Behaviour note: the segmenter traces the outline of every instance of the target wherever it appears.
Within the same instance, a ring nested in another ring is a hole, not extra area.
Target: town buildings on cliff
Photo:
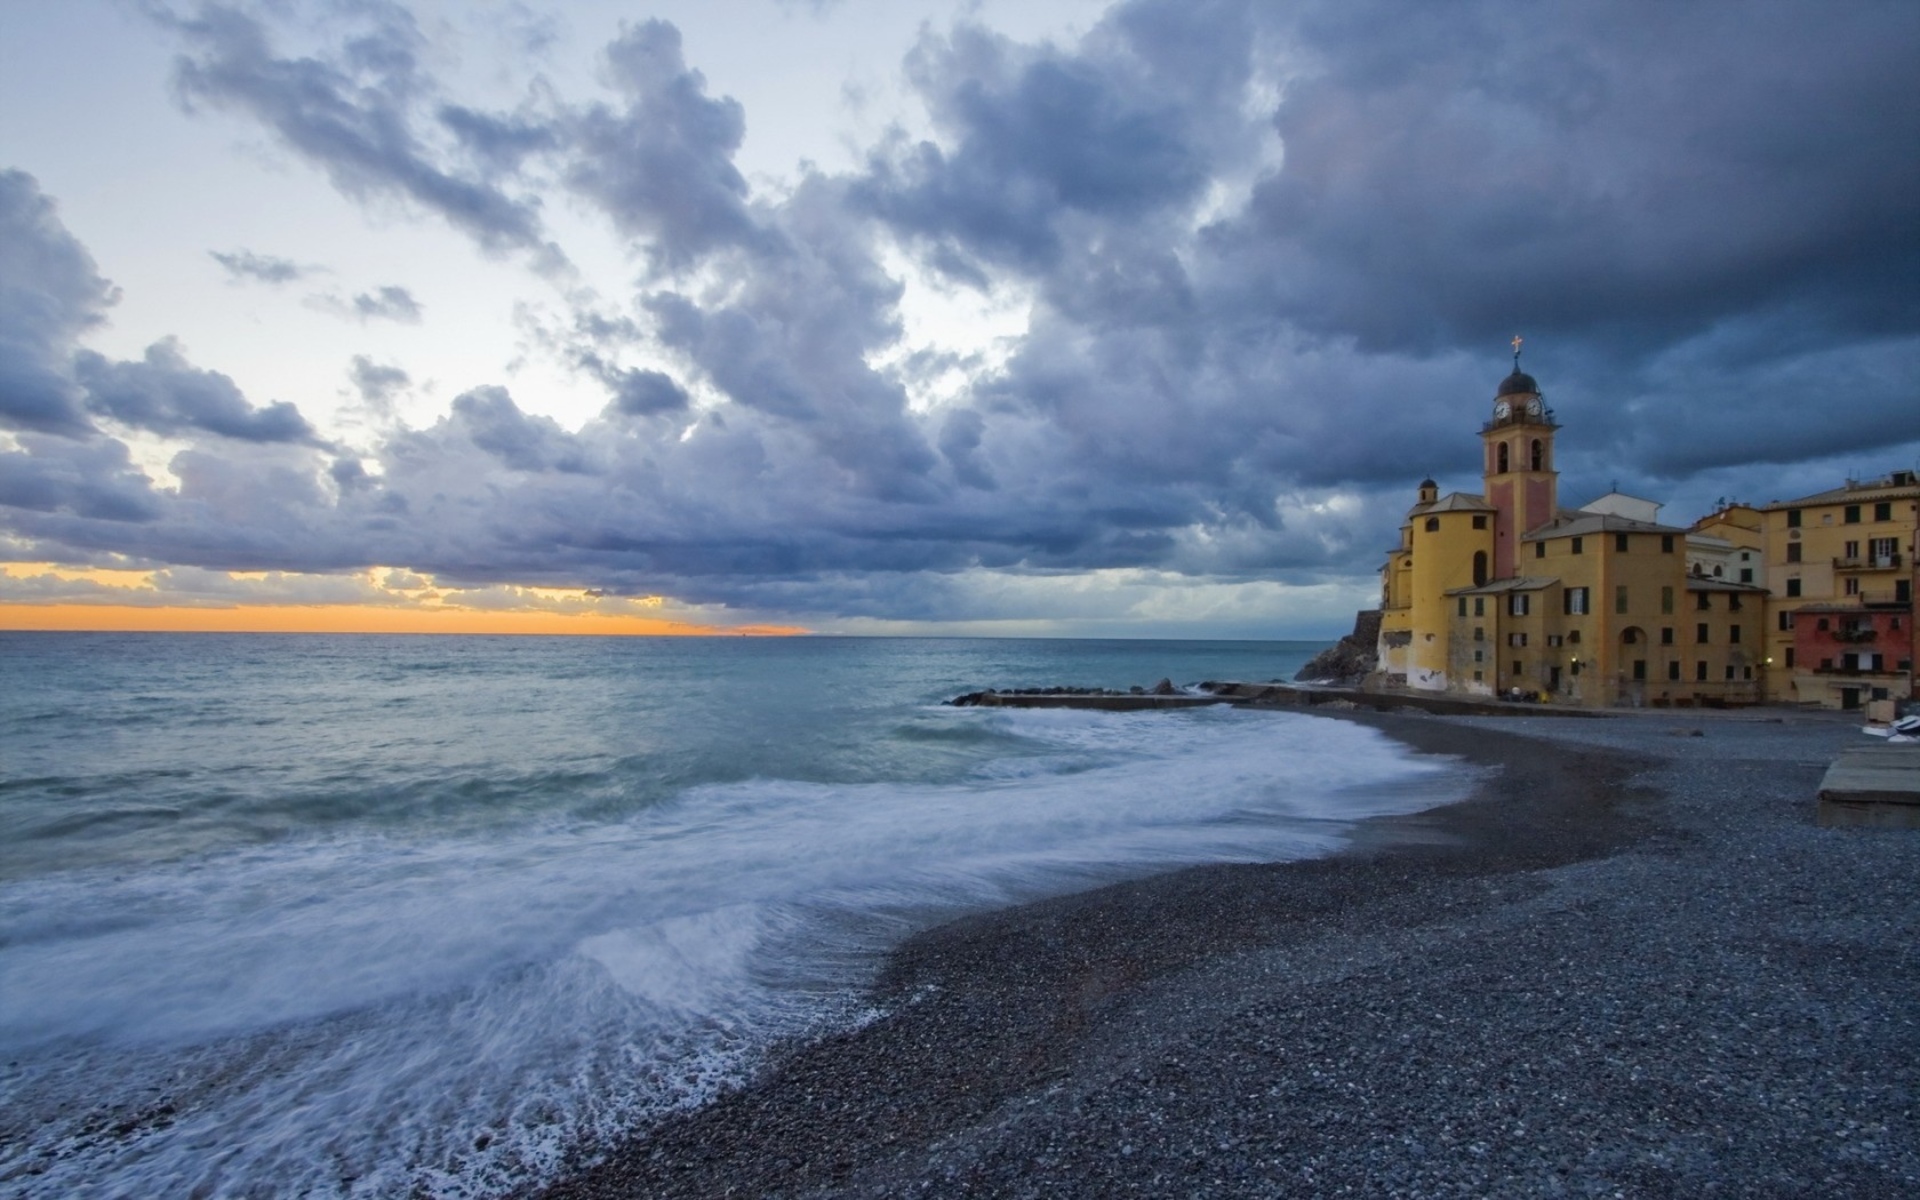
[[[1572,510],[1560,506],[1555,440],[1559,427],[1534,378],[1521,371],[1516,338],[1514,371],[1501,382],[1484,426],[1482,491],[1440,493],[1435,480],[1425,479],[1383,569],[1377,664],[1368,686],[1478,696],[1514,695],[1583,706],[1724,706],[1779,701],[1843,708],[1914,694],[1915,527],[1920,524],[1920,483],[1911,471],[1765,507],[1730,504],[1685,528],[1659,522],[1659,503],[1613,492]]]

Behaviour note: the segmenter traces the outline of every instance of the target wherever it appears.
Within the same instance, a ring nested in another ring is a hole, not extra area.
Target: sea
[[[774,1048],[881,1018],[868,991],[889,946],[955,916],[1196,864],[1287,860],[1336,852],[1364,818],[1448,803],[1471,786],[1461,763],[1416,755],[1365,726],[1295,714],[1213,708],[1132,713],[952,707],[943,700],[986,687],[1289,679],[1322,643],[974,639],[470,637],[11,632],[0,643],[0,1196],[499,1196],[539,1186],[633,1130],[746,1081]]]

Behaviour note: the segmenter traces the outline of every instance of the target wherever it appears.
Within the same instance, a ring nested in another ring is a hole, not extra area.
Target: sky
[[[0,4],[0,628],[231,628],[1332,638],[1378,598],[1377,571],[1423,476],[1477,491],[1478,437],[1517,336],[1558,420],[1563,503],[1619,489],[1665,502],[1662,520],[1683,525],[1727,499],[1764,503],[1920,465],[1920,12],[1910,1],[1544,3],[1224,0],[620,0],[20,0]]]

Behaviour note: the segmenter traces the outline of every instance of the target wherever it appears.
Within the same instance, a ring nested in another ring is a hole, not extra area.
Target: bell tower
[[[1491,420],[1482,427],[1484,494],[1488,503],[1497,510],[1493,578],[1500,579],[1515,577],[1519,540],[1523,534],[1552,520],[1557,512],[1557,471],[1554,467],[1554,435],[1559,427],[1545,404],[1535,379],[1520,369],[1521,337],[1513,338],[1514,369],[1497,389]]]

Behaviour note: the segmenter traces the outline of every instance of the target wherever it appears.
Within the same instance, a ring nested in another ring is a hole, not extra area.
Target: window
[[[1506,473],[1509,469],[1509,448],[1506,443],[1502,443],[1497,446],[1496,453],[1496,473]]]
[[[1786,548],[1786,562],[1791,563],[1797,563],[1802,561],[1802,544],[1797,542],[1790,542]]]
[[[1674,589],[1670,586],[1664,586],[1661,590],[1661,614],[1671,614],[1674,610]]]
[[[1472,528],[1479,530],[1483,530],[1487,528],[1487,517],[1483,514],[1475,514],[1472,518]]]
[[[1898,538],[1887,537],[1870,539],[1868,545],[1868,553],[1875,566],[1897,566]]]
[[[1515,648],[1524,647],[1527,643],[1527,637],[1526,633],[1512,632],[1509,635],[1509,646]]]
[[[1703,660],[1696,663],[1696,680],[1704,682],[1708,679],[1708,663]]]
[[[1843,518],[1843,524],[1856,524],[1861,522],[1861,505],[1849,505],[1844,507]]]
[[[1753,677],[1753,668],[1749,665],[1742,668],[1742,679],[1750,681]]]
[[[1696,609],[1699,611],[1711,611],[1711,594],[1703,591],[1696,594]]]
[[[1704,644],[1710,641],[1710,626],[1704,622],[1696,625],[1696,643],[1700,644]]]
[[[1473,601],[1473,615],[1476,617],[1484,617],[1485,601],[1484,597],[1475,597]]]
[[[1778,627],[1780,631],[1791,631],[1794,627],[1794,614],[1791,610],[1779,612]]]
[[[1632,670],[1632,676],[1635,681],[1643,681],[1647,678],[1646,665],[1646,660],[1634,660]]]
[[[1572,630],[1566,635],[1566,639],[1569,644],[1579,644],[1581,640],[1581,635],[1579,630]]]
[[[1614,611],[1618,614],[1623,614],[1628,611],[1629,601],[1629,594],[1627,585],[1622,584],[1615,587],[1615,594]]]
[[[1786,518],[1786,524],[1788,528],[1799,528],[1802,524],[1802,510],[1798,509],[1792,509],[1787,511]]]
[[[1791,577],[1786,582],[1786,596],[1790,598],[1797,598],[1801,596],[1801,580],[1797,577]]]
[[[1681,666],[1680,661],[1672,661],[1667,664],[1667,678],[1671,681],[1679,681],[1681,677]]]
[[[1583,538],[1578,536],[1570,538],[1570,553],[1577,555],[1583,553]]]
[[[1724,676],[1727,681],[1732,681],[1735,676],[1735,667],[1730,664],[1725,667],[1725,672]]]
[[[1546,553],[1546,545],[1543,541],[1537,541],[1534,545],[1535,547],[1534,552],[1536,559],[1544,558]]]
[[[1473,633],[1473,640],[1477,642],[1484,641],[1484,627],[1475,627]]]
[[[1675,631],[1673,627],[1662,627],[1661,634],[1661,644],[1666,645],[1671,645],[1675,644]]]
[[[1629,535],[1625,533],[1616,533],[1615,538],[1615,551],[1621,553],[1626,553],[1629,549]]]
[[[1590,589],[1586,587],[1571,587],[1564,590],[1564,613],[1568,615],[1586,615],[1589,611],[1589,597]]]
[[[1754,570],[1751,568],[1741,568],[1739,575],[1739,582],[1746,584],[1750,584],[1754,582]]]
[[[1562,646],[1564,641],[1563,636],[1550,634],[1547,638],[1547,646],[1557,648]]]
[[[1816,625],[1816,630],[1820,632],[1825,632],[1829,630],[1829,622],[1827,618],[1822,617],[1817,620]]]
[[[1509,615],[1516,616],[1528,616],[1530,596],[1525,593],[1515,593],[1510,596],[1509,603]]]
[[[1737,594],[1729,594],[1727,598],[1728,600],[1728,608],[1730,612],[1737,612],[1742,611],[1742,598]]]
[[[1484,660],[1484,650],[1475,650],[1473,661],[1476,663],[1482,663]]]
[[[1844,592],[1847,596],[1855,596],[1860,594],[1860,581],[1858,577],[1850,577],[1845,580]]]
[[[1517,677],[1523,675],[1523,663],[1519,660],[1513,660],[1511,664],[1511,674]]]
[[[1483,681],[1483,672],[1479,670],[1475,670],[1473,673],[1473,679],[1475,682],[1479,682]]]
[[[1484,551],[1476,551],[1472,560],[1473,586],[1478,587],[1484,585],[1487,580],[1487,569],[1488,565],[1487,556]]]
[[[1790,669],[1795,666],[1795,649],[1788,646],[1785,650],[1784,666]]]
[[[1429,516],[1425,521],[1424,526],[1426,532],[1438,532],[1440,529],[1440,521],[1438,517]]]
[[[1530,453],[1531,470],[1538,471],[1545,469],[1545,458],[1543,442],[1539,439],[1535,439],[1531,442]]]
[[[1673,553],[1675,549],[1675,540],[1673,535],[1662,535],[1661,542],[1661,549],[1662,553]]]
[[[1844,543],[1843,548],[1843,557],[1849,559],[1854,559],[1859,557],[1860,549],[1860,542],[1857,540],[1849,540]]]
[[[1741,642],[1742,627],[1737,624],[1730,626],[1728,639],[1730,643],[1737,644]]]
[[[1459,597],[1457,615],[1464,618],[1467,614],[1467,597]]]
[[[1874,513],[1873,520],[1878,521],[1888,521],[1892,519],[1892,502],[1877,502],[1874,507]]]

